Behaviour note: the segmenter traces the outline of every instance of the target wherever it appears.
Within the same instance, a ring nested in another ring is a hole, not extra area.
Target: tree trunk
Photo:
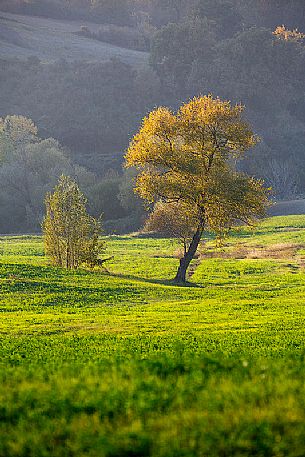
[[[198,228],[192,239],[191,243],[188,250],[185,254],[183,258],[180,259],[180,264],[175,278],[174,279],[175,282],[180,283],[185,283],[186,281],[186,273],[191,261],[192,261],[196,252],[202,236],[203,230],[202,228]]]

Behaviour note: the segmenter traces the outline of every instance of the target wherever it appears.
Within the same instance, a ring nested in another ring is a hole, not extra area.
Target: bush
[[[98,256],[102,246],[99,244],[100,223],[86,212],[86,200],[75,182],[70,178],[62,175],[53,193],[46,196],[46,216],[43,223],[44,239],[46,253],[49,255],[54,265],[70,269],[74,269],[78,267],[83,263],[87,263],[92,266],[98,263]]]

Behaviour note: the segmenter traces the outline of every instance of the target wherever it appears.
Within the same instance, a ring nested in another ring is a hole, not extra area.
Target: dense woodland
[[[103,212],[106,231],[122,232],[137,229],[143,223],[143,209],[132,191],[132,171],[122,171],[123,154],[142,119],[154,106],[165,105],[176,109],[180,104],[196,95],[209,93],[245,105],[247,118],[261,139],[250,159],[243,160],[238,166],[255,176],[264,178],[273,188],[277,198],[287,198],[305,194],[305,80],[304,76],[305,62],[305,3],[300,0],[161,0],[1,0],[0,11],[52,18],[89,21],[100,24],[100,33],[93,33],[88,25],[75,32],[91,38],[148,52],[147,66],[135,67],[116,59],[103,63],[66,60],[47,62],[34,57],[24,60],[2,58],[0,64],[0,116],[19,115],[32,119],[38,130],[33,137],[13,147],[14,153],[4,145],[13,139],[2,121],[0,168],[0,233],[32,231],[39,230],[42,218],[44,194],[52,188],[62,173],[71,175],[78,181],[89,200],[90,210],[95,217]]]

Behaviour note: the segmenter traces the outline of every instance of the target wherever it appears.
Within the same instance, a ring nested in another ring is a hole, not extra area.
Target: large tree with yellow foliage
[[[138,172],[136,182],[135,191],[148,202],[157,204],[155,208],[160,218],[160,201],[162,205],[164,218],[168,217],[167,204],[171,215],[175,204],[177,216],[190,221],[188,242],[179,266],[175,280],[180,283],[185,282],[187,269],[196,252],[205,230],[208,229],[223,235],[237,220],[247,223],[253,223],[256,218],[264,215],[268,200],[268,191],[263,186],[263,182],[238,171],[235,167],[236,161],[257,143],[258,139],[254,134],[249,125],[242,117],[244,107],[240,105],[232,106],[229,101],[223,101],[210,95],[192,99],[189,103],[183,104],[176,114],[164,106],[153,111],[145,118],[139,131],[132,140],[126,155],[126,167],[136,167]],[[173,226],[173,234],[177,230]]]

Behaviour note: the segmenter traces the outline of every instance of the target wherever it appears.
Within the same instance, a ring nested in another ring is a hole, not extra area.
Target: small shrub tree
[[[98,258],[99,254],[104,248],[104,243],[99,241],[99,236],[101,229],[100,222],[87,213],[86,205],[87,201],[75,181],[66,176],[61,176],[57,185],[52,193],[47,194],[45,201],[46,207],[46,215],[43,222],[44,241],[46,254],[50,257],[54,265],[70,269],[77,269],[82,263],[86,263],[92,266],[98,263]]]
[[[184,256],[187,252],[188,246],[196,230],[197,218],[193,208],[180,201],[168,202],[158,201],[155,205],[153,210],[149,215],[143,227],[144,232],[157,232],[162,235],[172,237],[178,239],[183,246]]]

